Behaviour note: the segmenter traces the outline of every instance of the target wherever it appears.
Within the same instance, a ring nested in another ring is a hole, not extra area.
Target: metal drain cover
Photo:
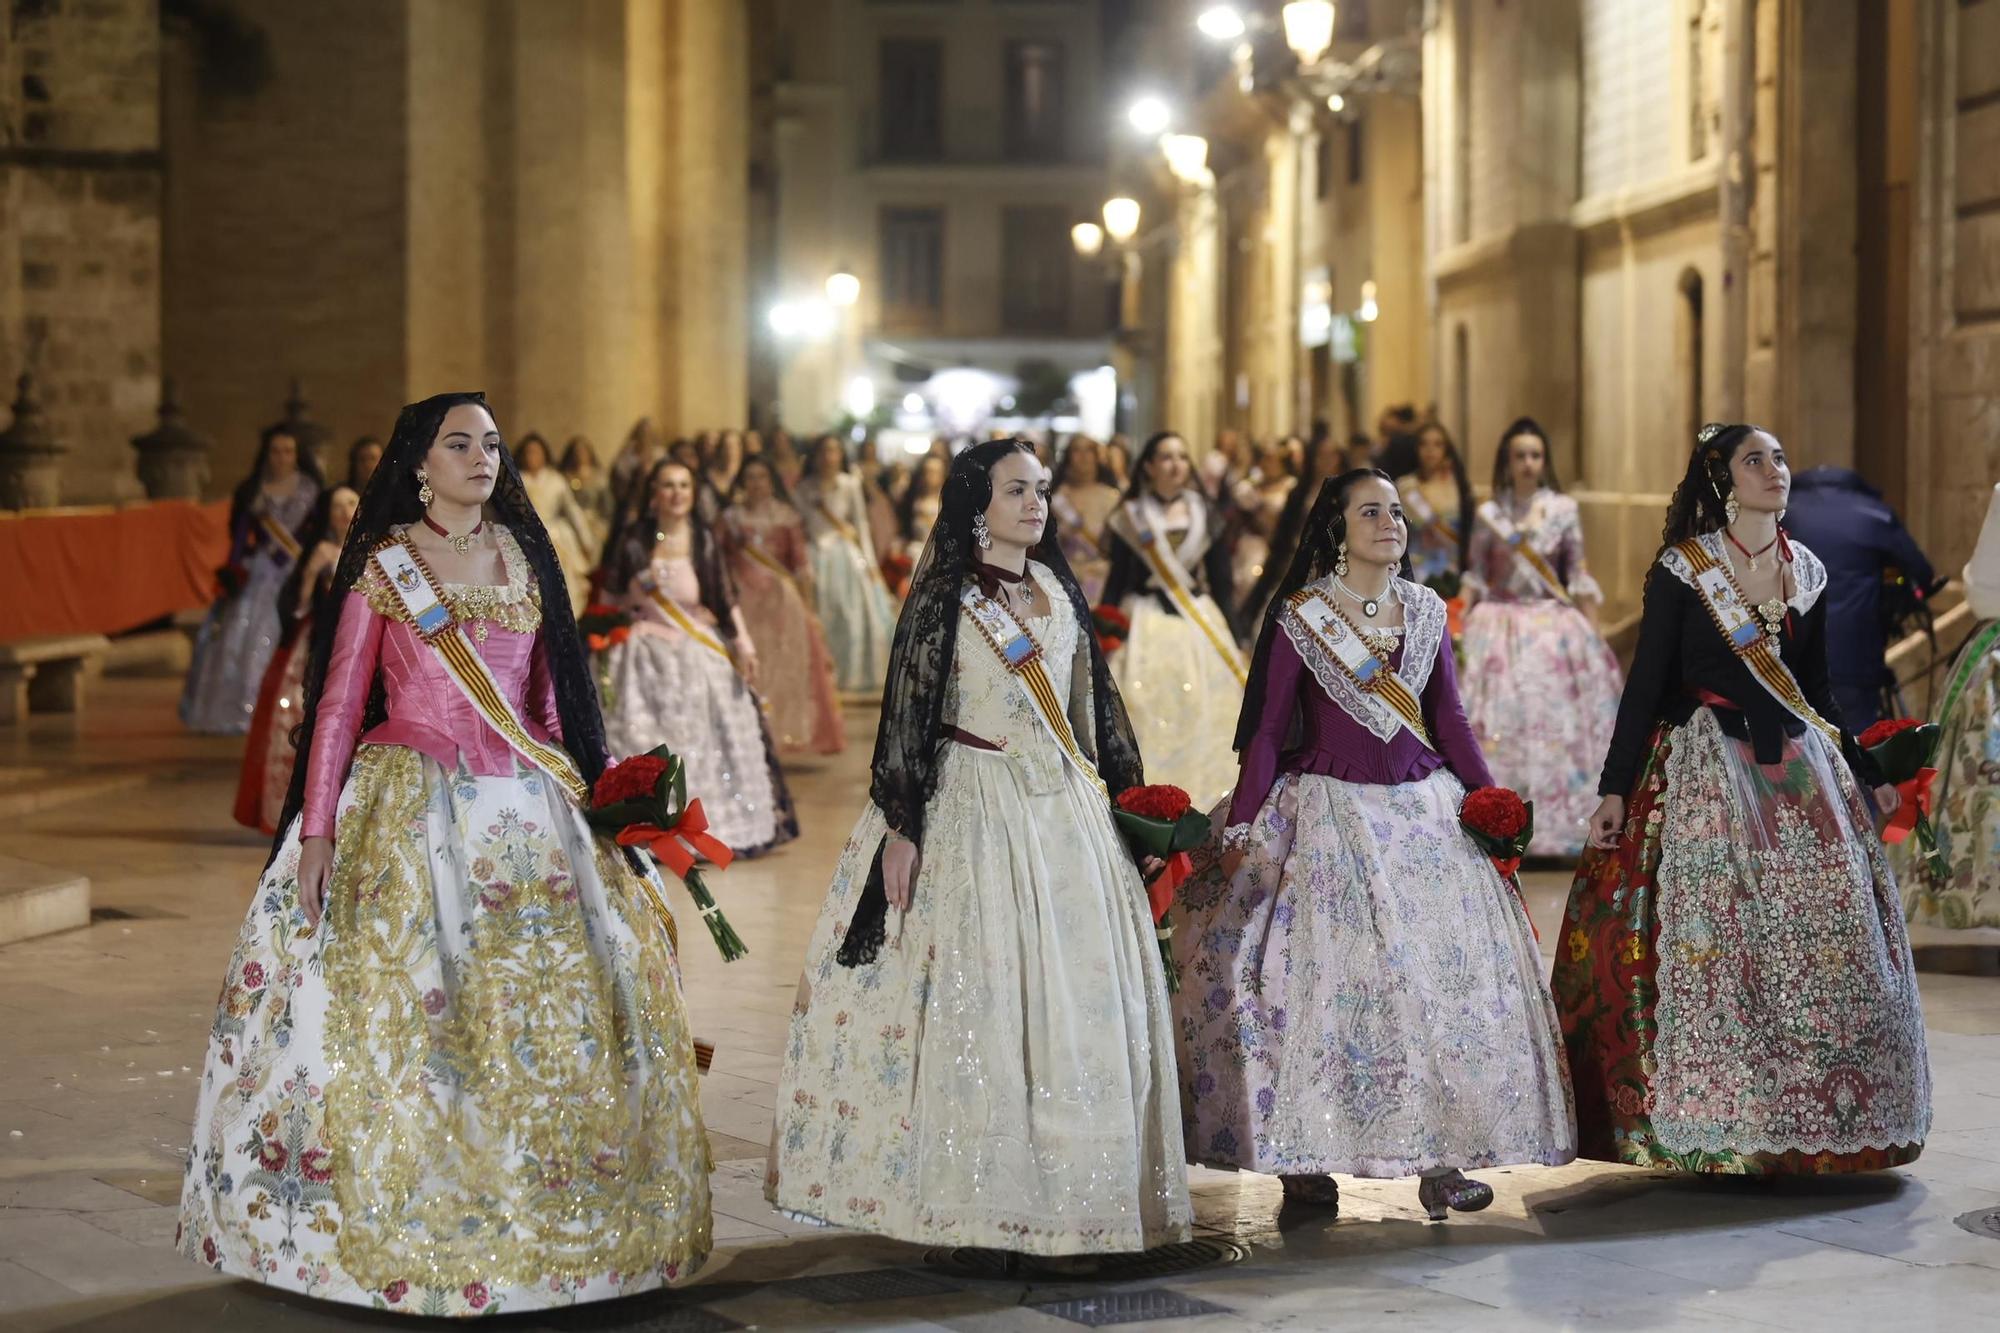
[[[1954,1219],[1957,1226],[1966,1231],[1985,1238],[2000,1240],[2000,1208],[1988,1208],[1966,1213]]]
[[[1088,1281],[1117,1282],[1172,1276],[1207,1267],[1237,1263],[1247,1257],[1249,1249],[1232,1241],[1203,1239],[1160,1246],[1142,1253],[1054,1258],[972,1247],[932,1249],[925,1255],[926,1264],[969,1278],[991,1280],[1059,1282]]]

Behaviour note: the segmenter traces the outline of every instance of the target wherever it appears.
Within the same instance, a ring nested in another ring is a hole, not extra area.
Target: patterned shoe
[[[1485,1184],[1465,1177],[1462,1172],[1454,1169],[1446,1175],[1421,1177],[1419,1187],[1419,1202],[1425,1209],[1430,1220],[1439,1221],[1446,1219],[1448,1210],[1463,1212],[1476,1212],[1490,1205],[1494,1197],[1492,1189]]]
[[[1288,1204],[1298,1204],[1331,1210],[1337,1213],[1339,1204],[1339,1192],[1337,1182],[1330,1176],[1322,1174],[1306,1175],[1284,1175],[1280,1177],[1284,1200]]]

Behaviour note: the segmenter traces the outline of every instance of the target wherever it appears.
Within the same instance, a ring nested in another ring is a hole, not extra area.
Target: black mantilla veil
[[[1308,515],[1297,550],[1264,611],[1232,747],[1240,752],[1251,741],[1263,712],[1270,652],[1274,636],[1280,632],[1279,619],[1293,593],[1334,571],[1338,547],[1346,535],[1345,506],[1353,486],[1372,477],[1395,489],[1394,480],[1382,469],[1368,467],[1349,470],[1322,483]],[[1412,573],[1407,546],[1397,576],[1409,579]],[[1296,715],[1292,727],[1295,733],[1299,724]]]
[[[991,470],[1015,452],[1035,455],[1032,443],[1014,438],[981,443],[961,452],[953,462],[942,492],[940,513],[917,566],[895,630],[871,770],[870,796],[890,827],[922,846],[926,808],[935,791],[939,752],[946,739],[945,702],[958,642],[962,593],[977,551],[973,536],[973,517],[984,513],[992,498]],[[1049,567],[1066,594],[1090,660],[1094,713],[1092,738],[1099,775],[1113,794],[1144,781],[1137,741],[1095,635],[1089,605],[1062,552],[1053,513],[1028,557]],[[844,966],[873,962],[885,938],[887,902],[882,880],[882,847],[874,850],[868,880],[837,956]]]
[[[363,575],[376,547],[398,526],[419,523],[424,513],[414,473],[423,463],[449,410],[461,405],[487,406],[482,392],[457,392],[437,395],[404,407],[349,529],[326,599],[337,614],[315,617],[305,682],[303,718],[293,735],[297,756],[271,860],[282,846],[289,825],[302,808],[319,702],[345,596]],[[501,449],[495,488],[485,506],[485,517],[507,527],[520,547],[541,593],[541,646],[546,655],[562,730],[562,743],[587,782],[592,784],[605,766],[606,744],[595,688],[570,604],[567,587],[544,526],[527,495],[509,450]],[[361,724],[363,731],[385,719],[385,696],[379,678],[373,684]]]
[[[278,438],[291,439],[295,446],[298,471],[313,482],[322,493],[327,489],[322,469],[310,451],[305,448],[292,430],[281,423],[265,427],[260,434],[259,445],[248,473],[232,490],[229,517],[230,530],[233,537],[247,521],[263,485],[265,469],[272,444]]]

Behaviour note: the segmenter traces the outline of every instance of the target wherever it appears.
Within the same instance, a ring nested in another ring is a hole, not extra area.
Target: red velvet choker
[[[972,572],[983,593],[990,598],[998,598],[1001,584],[1020,584],[1025,578],[1025,571],[1015,572],[985,563],[975,558],[972,562]]]

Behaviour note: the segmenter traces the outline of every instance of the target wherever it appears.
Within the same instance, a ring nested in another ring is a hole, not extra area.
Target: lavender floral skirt
[[[1530,924],[1517,896],[1457,824],[1464,788],[1447,770],[1396,786],[1358,784],[1314,774],[1281,775],[1255,819],[1250,849],[1234,878],[1224,878],[1214,845],[1182,893],[1175,949],[1183,983],[1174,1003],[1187,1156],[1197,1163],[1275,1173],[1402,1177],[1430,1168],[1565,1163],[1576,1155],[1572,1101],[1556,1018]]]

